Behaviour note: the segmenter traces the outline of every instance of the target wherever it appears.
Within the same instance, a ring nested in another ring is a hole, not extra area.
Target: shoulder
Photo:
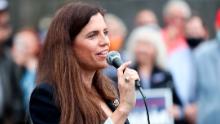
[[[58,107],[55,102],[55,94],[54,90],[55,90],[53,86],[46,83],[42,83],[36,87],[32,93],[30,100],[29,109],[31,118],[34,124],[55,124],[59,122],[60,115],[60,111]]]
[[[217,52],[215,51],[218,50],[220,46],[218,42],[215,40],[209,40],[211,41],[207,41],[203,43],[200,45],[199,46],[199,47],[195,49],[194,54],[194,55],[196,59],[200,59],[208,57],[213,54]]]
[[[54,91],[54,87],[50,84],[46,83],[42,83],[38,85],[37,85],[32,94],[33,95],[36,93],[40,93],[38,92],[42,93],[46,93],[46,94],[54,96],[53,95]]]
[[[158,84],[159,85],[164,84],[166,88],[168,86],[169,88],[169,85],[172,81],[172,77],[170,73],[169,72],[157,67],[154,67],[152,75],[151,80],[153,84]]]
[[[154,67],[153,71],[153,75],[160,75],[164,77],[165,79],[169,79],[172,78],[172,77],[170,73],[171,72],[169,72],[164,69],[158,67]]]
[[[41,99],[44,100],[46,102],[54,102],[54,96],[55,98],[54,94],[55,93],[54,91],[54,87],[52,85],[45,83],[41,83],[43,84],[38,85],[33,91],[31,95],[31,99],[30,103],[35,102],[39,102],[37,101]]]

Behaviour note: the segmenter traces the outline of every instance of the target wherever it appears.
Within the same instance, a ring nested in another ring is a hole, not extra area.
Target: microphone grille
[[[107,58],[106,58],[109,65],[113,65],[113,63],[114,59],[118,58],[118,59],[122,58],[120,57],[120,53],[116,51],[110,51],[107,56]]]

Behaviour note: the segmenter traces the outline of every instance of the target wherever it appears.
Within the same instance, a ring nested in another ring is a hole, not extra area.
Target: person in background
[[[191,109],[190,114],[188,114],[192,121],[198,120],[195,122],[198,124],[219,124],[220,122],[220,117],[219,119],[220,111],[220,96],[219,98],[220,90],[220,82],[219,84],[220,78],[220,27],[220,9],[218,9],[216,16],[215,26],[216,30],[216,38],[207,42],[202,43],[199,47],[195,49],[194,54],[195,52],[195,60],[197,72],[197,100],[194,105],[189,109]]]
[[[119,51],[121,50],[123,45],[124,45],[124,41],[127,34],[127,28],[123,21],[120,18],[113,14],[107,13],[105,17],[106,23],[108,27],[109,31],[109,39],[111,44],[110,49],[110,51]]]
[[[165,45],[163,41],[162,37],[159,31],[156,30],[151,27],[146,26],[142,26],[142,27],[135,28],[131,33],[129,37],[128,38],[126,50],[128,56],[135,64],[135,68],[138,69],[139,72],[141,76],[139,77],[145,77],[142,79],[150,79],[151,73],[153,71],[154,67],[160,70],[161,69],[165,69],[166,63],[166,52]],[[150,88],[150,82],[147,83],[143,84],[142,83],[143,88]]]
[[[10,47],[5,43],[7,43],[12,31],[9,21],[10,21],[10,18],[8,10],[8,2],[4,0],[1,0],[0,3],[0,123],[10,123],[15,124],[24,123],[24,113],[22,103],[22,95],[21,90],[19,86],[19,83],[21,71],[19,67],[13,62],[11,54]]]
[[[204,23],[200,17],[195,15],[196,16],[189,17],[191,18],[187,21],[186,26],[185,32],[186,34],[186,40],[189,46],[192,50],[198,46],[199,44],[208,39],[209,35],[206,27]]]
[[[27,110],[30,96],[32,91],[35,87],[36,67],[37,69],[38,61],[38,57],[40,49],[40,39],[37,33],[34,29],[28,28],[24,28],[15,34],[12,50],[12,53],[15,63],[25,68],[24,74],[23,74],[21,79],[20,84],[21,87],[23,92],[23,96],[24,106],[27,112]]]
[[[176,93],[175,88],[173,85],[173,81],[172,77],[170,73],[166,71],[166,50],[165,45],[160,32],[151,27],[145,26],[141,27],[139,27],[133,30],[128,39],[127,50],[128,55],[130,55],[129,59],[131,59],[134,63],[132,67],[133,68],[139,73],[142,88],[145,89],[165,88],[169,88],[172,91],[173,95],[174,104],[177,106],[181,105],[179,98],[178,98]]]
[[[104,18],[105,18],[106,23],[108,27],[109,32],[108,37],[109,35],[110,45],[110,51],[118,51],[120,54],[123,61],[127,61],[126,56],[123,50],[124,42],[125,42],[125,38],[127,34],[127,28],[123,21],[120,18],[113,14],[107,13],[109,14],[106,14]],[[116,82],[117,82],[117,69],[111,66],[109,66],[102,71],[111,79]]]
[[[157,18],[155,14],[152,10],[146,9],[142,9],[144,10],[139,11],[136,16],[135,19],[135,23],[136,27],[143,26],[151,26],[155,28],[156,29],[160,29],[160,27],[159,27]]]
[[[165,6],[163,11],[164,21],[165,25],[162,31],[163,38],[165,42],[168,55],[167,60],[168,58],[168,64],[167,66],[173,77],[174,81],[174,85],[177,92],[178,97],[179,97],[182,104],[182,108],[176,107],[174,105],[174,118],[182,120],[186,120],[184,116],[185,115],[184,110],[186,106],[192,104],[190,103],[194,100],[195,94],[195,71],[193,63],[192,54],[190,49],[186,41],[185,32],[185,28],[186,20],[190,18],[191,12],[189,5],[184,1],[182,0],[170,0]]]
[[[1,0],[0,3],[0,27],[1,25],[0,32],[0,42],[3,43],[4,46],[11,47],[12,43],[11,36],[12,32],[12,28],[10,22],[9,6],[7,1],[5,0]]]

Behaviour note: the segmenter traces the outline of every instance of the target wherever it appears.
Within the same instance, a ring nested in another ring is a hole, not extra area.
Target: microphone
[[[119,53],[120,52],[114,51],[110,51],[107,56],[107,60],[108,64],[114,66],[115,68],[119,68],[122,64],[123,63],[121,59],[121,57]]]
[[[107,59],[108,64],[114,66],[115,68],[119,68],[123,63],[123,61],[121,59],[120,53],[116,51],[110,51],[108,54],[106,59]],[[137,88],[141,87],[140,82],[139,80],[135,80],[135,87]]]

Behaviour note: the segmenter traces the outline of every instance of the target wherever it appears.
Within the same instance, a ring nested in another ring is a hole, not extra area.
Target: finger
[[[132,75],[130,78],[132,79],[130,80],[137,81],[135,80],[139,81],[140,80],[138,75]]]
[[[126,71],[126,69],[131,63],[131,61],[129,61],[124,63],[117,69],[118,71],[118,75],[121,76],[123,75],[124,71],[125,69]]]
[[[125,69],[123,74],[126,75],[133,75],[137,72],[136,71],[130,68],[127,68]]]
[[[138,80],[139,79],[139,75],[138,75],[137,71],[133,70],[134,69],[127,68],[124,73],[124,76],[129,75],[131,76],[129,77],[134,77],[132,79]]]

